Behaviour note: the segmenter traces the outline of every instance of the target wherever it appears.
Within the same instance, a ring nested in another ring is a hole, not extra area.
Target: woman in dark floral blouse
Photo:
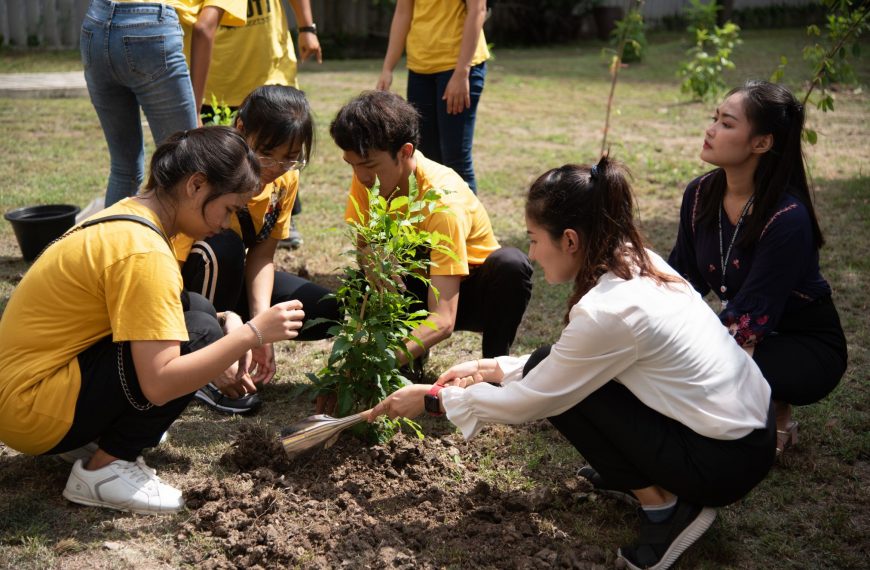
[[[716,110],[706,131],[700,158],[718,168],[689,183],[682,202],[678,238],[668,260],[703,295],[713,290],[722,303],[720,318],[736,341],[752,355],[770,385],[777,412],[778,453],[797,441],[797,423],[792,420],[791,405],[807,405],[821,400],[837,385],[846,368],[847,355],[846,342],[828,284],[819,271],[819,249],[824,243],[810,194],[801,148],[804,108],[785,87],[762,81],[749,81],[731,92]]]

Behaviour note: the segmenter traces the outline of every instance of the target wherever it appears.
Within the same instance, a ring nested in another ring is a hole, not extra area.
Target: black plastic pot
[[[4,213],[4,218],[11,223],[24,259],[29,262],[34,261],[44,248],[55,239],[59,237],[75,224],[75,218],[81,209],[74,205],[42,205],[18,208]]]

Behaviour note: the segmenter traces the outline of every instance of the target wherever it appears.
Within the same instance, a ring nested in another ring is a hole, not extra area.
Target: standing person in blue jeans
[[[483,90],[486,73],[486,60],[490,57],[483,31],[486,14],[486,0],[397,0],[391,27],[387,51],[376,89],[389,90],[392,83],[393,70],[405,50],[408,70],[407,100],[416,107],[421,116],[419,149],[425,156],[456,171],[476,194],[477,187],[472,158],[472,147],[477,107]]]
[[[139,108],[144,111],[155,142],[158,146],[173,133],[198,127],[198,106],[191,77],[200,88],[198,92],[200,100],[207,75],[214,35],[218,24],[240,26],[246,22],[246,2],[242,0],[170,0],[150,3],[130,1],[92,0],[83,22],[80,42],[81,56],[90,97],[99,118],[109,149],[111,163],[105,205],[109,206],[136,193],[144,179],[144,141]],[[183,42],[185,32],[191,36],[191,64],[189,69],[184,55]]]

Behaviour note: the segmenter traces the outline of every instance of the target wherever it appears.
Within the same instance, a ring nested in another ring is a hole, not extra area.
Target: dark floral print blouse
[[[790,194],[785,194],[765,226],[758,240],[749,247],[733,246],[725,274],[726,293],[720,291],[722,279],[719,230],[715,223],[709,226],[697,222],[700,198],[709,185],[704,182],[711,172],[692,181],[686,189],[682,202],[677,240],[668,260],[671,266],[687,279],[701,295],[705,295],[711,290],[727,304],[719,314],[720,319],[741,346],[753,346],[775,331],[783,316],[795,311],[820,298],[831,294],[831,288],[819,271],[819,253],[814,243],[809,213],[800,201]],[[735,227],[722,212],[722,243],[725,250],[731,241]]]

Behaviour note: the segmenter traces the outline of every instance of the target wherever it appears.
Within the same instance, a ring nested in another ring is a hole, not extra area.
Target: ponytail
[[[568,311],[594,286],[603,274],[610,272],[625,280],[632,279],[634,275],[651,278],[658,283],[679,282],[678,278],[661,272],[654,267],[646,251],[644,241],[635,224],[634,217],[635,203],[628,179],[631,173],[620,163],[613,161],[605,153],[596,164],[590,167],[569,164],[546,172],[535,181],[529,191],[526,204],[526,216],[546,230],[553,240],[560,239],[566,229],[574,229],[580,238],[581,263],[568,304]]]

